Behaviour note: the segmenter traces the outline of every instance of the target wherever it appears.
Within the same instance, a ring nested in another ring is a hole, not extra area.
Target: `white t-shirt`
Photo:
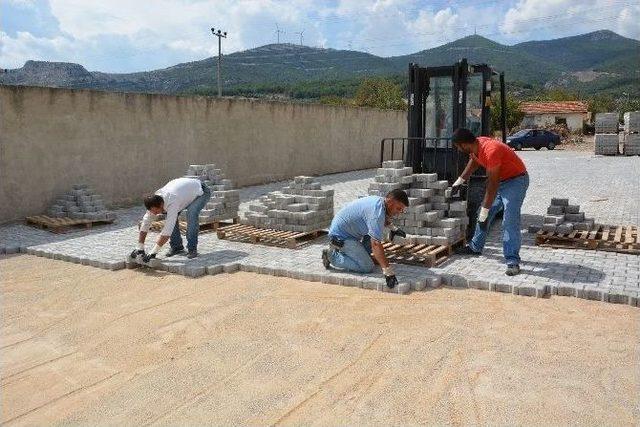
[[[178,178],[168,182],[165,186],[154,193],[160,195],[164,201],[164,210],[166,214],[165,224],[161,232],[162,236],[170,236],[172,232],[179,214],[183,210],[198,197],[204,193],[202,187],[201,181],[193,178]],[[140,227],[141,231],[148,232],[152,222],[157,218],[151,211],[147,211],[144,216]]]

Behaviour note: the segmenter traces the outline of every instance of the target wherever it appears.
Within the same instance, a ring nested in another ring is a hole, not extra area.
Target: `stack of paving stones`
[[[640,155],[640,111],[624,112],[624,129],[623,152],[626,155]]]
[[[54,218],[66,218],[97,221],[110,221],[115,219],[115,214],[107,210],[101,196],[97,194],[87,184],[74,184],[71,191],[65,194],[54,203],[47,211],[47,215]]]
[[[580,212],[580,205],[570,205],[568,199],[564,198],[552,198],[550,206],[547,209],[547,213],[544,217],[544,222],[542,226],[542,230],[548,232],[556,232],[560,234],[567,234],[575,230],[580,231],[590,231],[594,226],[594,219],[590,218],[586,218],[584,212]]]
[[[597,113],[595,119],[595,154],[610,155],[619,155],[618,120],[619,116],[617,112],[611,113]]]
[[[207,223],[229,219],[237,218],[240,201],[240,194],[239,190],[235,189],[231,180],[226,179],[220,168],[216,168],[216,164],[205,164],[203,165],[190,165],[186,173],[186,177],[200,179],[211,191],[211,197],[204,209],[200,212],[199,219],[199,223]],[[180,214],[180,220],[186,220],[186,210]]]
[[[312,177],[304,176],[298,176],[287,186],[283,187],[281,191],[272,192],[260,197],[258,203],[251,204],[241,223],[250,225],[260,228],[274,229],[283,231],[302,232],[309,232],[328,228],[332,219],[334,211],[334,189],[321,189],[321,184]]]
[[[369,187],[368,194],[384,197],[391,191],[395,189],[404,189],[409,195],[409,205],[405,213],[400,215],[394,219],[393,223],[407,233],[407,238],[396,237],[393,243],[404,244],[423,244],[448,245],[453,243],[463,236],[469,221],[467,214],[467,201],[450,201],[451,190],[447,180],[438,180],[437,174],[413,174],[412,167],[405,167],[402,160],[384,161],[382,167],[377,170],[377,174]]]

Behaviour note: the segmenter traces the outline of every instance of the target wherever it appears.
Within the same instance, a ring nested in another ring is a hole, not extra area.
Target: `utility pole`
[[[280,44],[280,39],[279,37],[281,32],[285,32],[284,31],[280,30],[278,25],[276,22],[276,28],[277,28],[275,32],[277,35],[277,44]]]
[[[297,32],[294,34],[298,34],[300,37],[300,44],[302,47],[303,43],[303,36],[304,30],[300,31],[302,32]]]
[[[212,26],[211,31],[214,36],[218,37],[218,50],[217,73],[217,79],[218,97],[222,97],[221,74],[221,39],[227,37],[227,31],[224,32],[219,29],[218,28],[217,33]]]

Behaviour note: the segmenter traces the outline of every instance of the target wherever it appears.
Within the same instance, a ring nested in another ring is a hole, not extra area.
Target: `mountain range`
[[[410,61],[426,66],[449,65],[465,57],[472,63],[486,63],[505,73],[510,84],[531,89],[562,87],[587,95],[600,93],[640,95],[640,41],[624,37],[607,30],[603,30],[581,35],[543,41],[531,41],[508,46],[477,35],[465,37],[444,45],[407,55],[388,57],[381,57],[359,51],[327,49],[289,44],[271,44],[222,56],[224,89],[251,85],[284,86],[301,82],[326,82],[374,76],[404,76]],[[80,64],[39,61],[27,61],[23,67],[0,72],[0,84],[26,85],[174,94],[187,93],[215,87],[217,56],[157,70],[120,74],[88,71]]]

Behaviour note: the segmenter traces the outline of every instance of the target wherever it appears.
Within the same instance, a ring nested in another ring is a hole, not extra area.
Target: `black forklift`
[[[506,99],[504,73],[498,73],[486,64],[470,65],[465,58],[451,66],[422,67],[414,63],[409,64],[408,97],[408,134],[406,138],[386,138],[381,141],[380,161],[401,157],[406,165],[412,167],[415,173],[437,173],[440,180],[447,180],[452,184],[466,167],[468,155],[458,152],[451,142],[451,137],[454,130],[464,126],[479,136],[492,136],[494,131],[491,127],[491,107],[498,102],[501,110],[500,124],[502,140],[506,144],[506,124],[505,109]],[[467,201],[467,206],[470,222],[467,232],[469,238],[474,231],[478,211],[484,195],[486,175],[484,169],[480,168],[474,173],[461,193],[463,199]],[[494,93],[493,87],[499,87],[499,95]]]

